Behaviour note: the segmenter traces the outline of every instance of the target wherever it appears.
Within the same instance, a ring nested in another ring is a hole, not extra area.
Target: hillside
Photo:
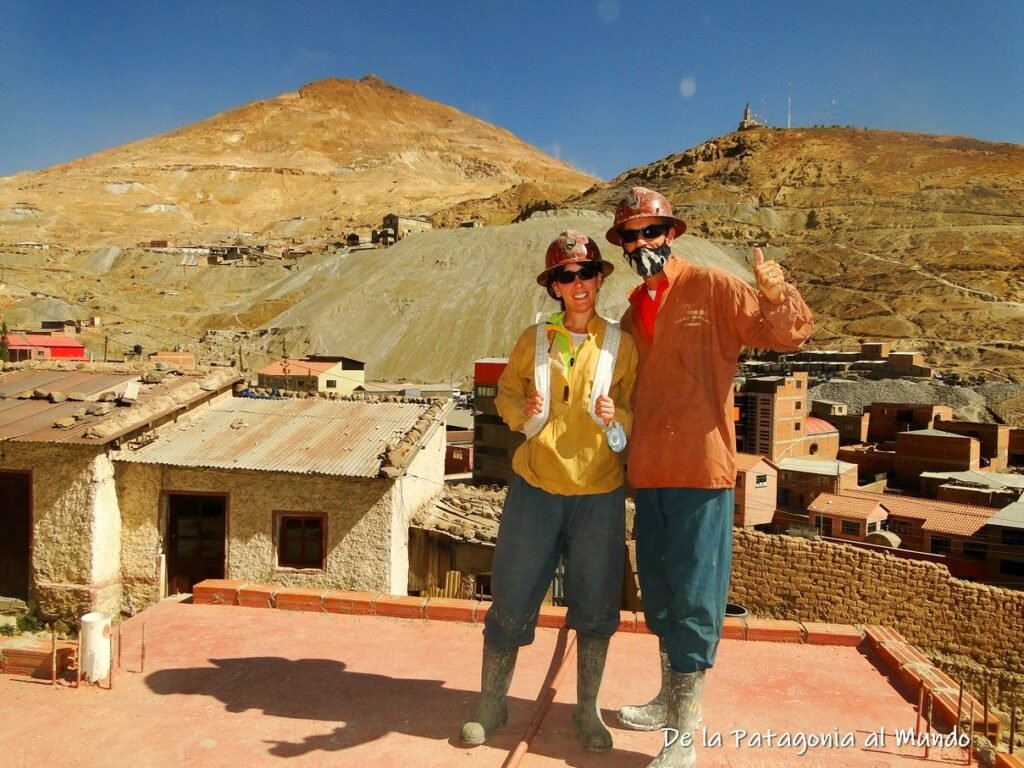
[[[367,361],[369,378],[445,380],[469,375],[474,358],[507,353],[517,332],[548,302],[532,281],[546,245],[561,229],[572,225],[602,240],[616,202],[631,185],[640,184],[665,192],[691,227],[676,249],[687,257],[727,265],[745,274],[751,244],[766,243],[769,255],[787,266],[817,315],[813,347],[853,349],[860,340],[893,340],[896,349],[920,350],[935,367],[994,380],[1024,380],[1024,147],[962,138],[838,128],[756,129],[728,134],[599,184],[493,126],[371,78],[325,81],[171,132],[36,173],[0,178],[0,312],[13,328],[52,318],[102,316],[104,325],[86,339],[93,353],[177,345],[199,350],[204,360],[238,361],[254,369],[284,352],[333,351]],[[181,267],[181,255],[138,248],[139,241],[241,242],[268,246],[273,254],[296,244],[322,249],[326,241],[355,230],[365,233],[387,212],[429,214],[440,229],[412,236],[385,250],[317,252],[293,265],[271,260],[246,269]],[[604,314],[619,315],[627,289],[637,281],[611,245],[601,246],[618,267],[601,298]],[[476,216],[489,223],[484,229],[453,229],[458,222]],[[46,242],[49,250],[10,245],[21,241]]]
[[[730,134],[622,175],[571,200],[571,204],[609,210],[628,187],[638,184],[662,190],[690,223],[690,230],[720,244],[768,242],[774,255],[789,267],[817,316],[813,346],[854,348],[858,340],[893,339],[896,348],[922,350],[932,364],[990,378],[1024,379],[1024,223],[1024,147],[962,138],[836,128],[780,129],[762,128]]]
[[[199,242],[249,241],[275,244],[321,237],[341,237],[356,229],[366,235],[388,213],[429,215],[467,201],[489,198],[513,190],[527,200],[556,200],[589,187],[595,180],[521,141],[507,131],[369,76],[358,81],[334,79],[320,81],[272,99],[252,103],[172,132],[101,152],[63,165],[0,179],[0,239],[6,242],[42,242],[73,248],[113,245],[122,247],[154,239]],[[487,221],[511,221],[518,209],[510,214],[482,211]]]

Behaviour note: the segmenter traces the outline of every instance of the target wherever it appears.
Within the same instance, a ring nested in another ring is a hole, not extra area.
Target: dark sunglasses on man
[[[622,229],[618,230],[619,237],[623,243],[631,243],[637,241],[641,236],[648,241],[656,239],[667,234],[669,227],[664,224],[654,224],[638,229]]]
[[[561,284],[567,285],[573,283],[577,277],[584,282],[593,279],[601,270],[599,265],[591,264],[582,264],[579,270],[569,271],[564,268],[560,268],[552,274],[552,280]]]

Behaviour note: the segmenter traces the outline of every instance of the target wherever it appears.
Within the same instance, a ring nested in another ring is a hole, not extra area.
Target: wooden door
[[[224,579],[225,572],[226,497],[218,495],[175,495],[168,495],[167,557],[168,586],[171,593],[191,592],[194,585],[206,579]]]

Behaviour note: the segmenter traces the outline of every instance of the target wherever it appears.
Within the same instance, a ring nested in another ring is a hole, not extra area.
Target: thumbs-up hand
[[[754,274],[759,287],[763,293],[773,305],[781,305],[785,300],[786,287],[784,271],[779,264],[773,260],[766,261],[761,248],[755,247],[753,251]]]

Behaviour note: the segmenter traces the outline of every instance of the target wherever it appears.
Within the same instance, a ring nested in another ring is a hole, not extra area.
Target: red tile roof
[[[737,453],[736,460],[736,466],[738,471],[750,471],[759,463],[765,461],[764,457],[760,455],[755,455],[744,453]]]
[[[965,537],[975,534],[985,525],[993,513],[992,508],[890,494],[879,494],[856,490],[844,490],[841,495],[848,498],[872,500],[882,504],[889,512],[891,517],[909,518],[923,521],[922,530],[926,532]]]
[[[853,498],[830,493],[820,493],[808,507],[811,513],[826,514],[852,519],[867,520],[880,514],[884,517],[886,511],[880,500]]]
[[[276,361],[257,372],[260,374],[274,376],[294,376],[317,375],[324,373],[338,365],[334,362],[317,362],[294,359]]]

